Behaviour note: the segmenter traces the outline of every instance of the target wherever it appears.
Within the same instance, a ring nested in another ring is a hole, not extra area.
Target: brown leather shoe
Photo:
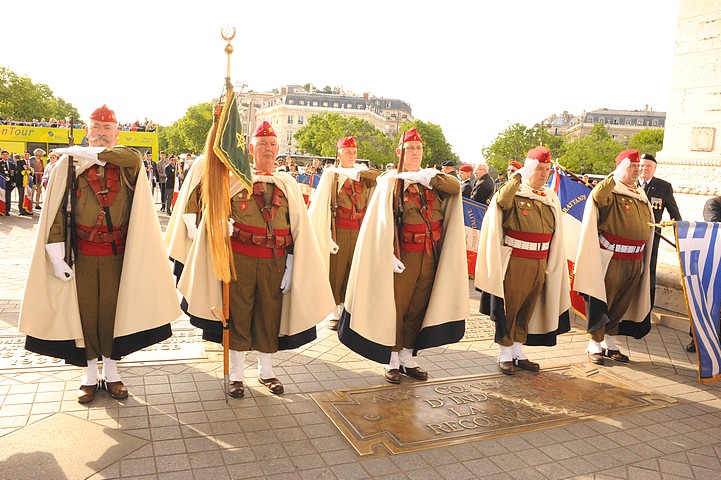
[[[394,384],[400,384],[401,382],[400,372],[399,369],[384,369],[384,377],[387,382]]]
[[[278,395],[284,393],[284,387],[280,380],[276,378],[264,379],[259,376],[258,377],[259,382],[268,388],[271,393]]]
[[[540,365],[527,359],[515,359],[515,365],[520,369],[532,372],[540,372]]]
[[[337,331],[338,330],[339,320],[337,319],[330,319],[328,323],[328,328],[333,331]]]
[[[503,361],[498,363],[499,372],[500,371],[504,374],[508,375],[512,375],[516,374],[518,370],[516,366],[514,365],[513,361]]]
[[[243,381],[231,381],[229,385],[228,394],[231,397],[236,398],[240,398],[244,397],[244,385]]]
[[[604,349],[603,356],[610,358],[615,361],[623,363],[629,363],[629,357],[619,351],[621,350],[614,350]]]
[[[591,363],[598,365],[604,365],[604,359],[601,353],[592,353],[588,352],[588,358]]]
[[[79,403],[83,404],[91,402],[95,399],[96,393],[99,389],[99,384],[93,385],[81,385],[79,388],[77,393],[78,397],[77,399]]]
[[[409,367],[400,366],[399,373],[407,376],[412,378],[416,380],[424,381],[428,379],[428,373],[419,367],[407,368]]]
[[[111,397],[115,399],[123,399],[128,397],[128,391],[122,381],[111,382],[103,381],[103,388],[108,391]]]

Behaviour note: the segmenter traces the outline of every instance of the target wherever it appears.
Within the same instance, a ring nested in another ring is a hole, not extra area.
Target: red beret
[[[266,137],[268,136],[277,137],[277,136],[271,125],[267,121],[263,121],[260,125],[258,125],[253,134],[253,137]]]
[[[90,119],[103,122],[112,122],[117,124],[117,120],[114,111],[110,110],[106,105],[101,106],[103,107],[98,108],[91,114]]]
[[[413,141],[423,142],[421,137],[416,128],[414,127],[405,132],[404,134],[402,143]]]
[[[522,168],[522,166],[520,163],[520,162],[513,160],[515,161],[510,161],[508,165],[509,167],[513,167],[518,170]]]
[[[461,171],[467,172],[471,172],[473,171],[473,167],[470,165],[463,165],[459,167],[460,172]]]
[[[623,160],[627,158],[633,163],[639,163],[640,161],[639,151],[634,149],[628,149],[619,153],[615,160],[616,165],[619,165]]]
[[[358,148],[355,139],[351,136],[347,136],[338,141],[337,146],[338,149],[347,148]]]
[[[550,152],[547,147],[543,146],[539,146],[532,149],[528,151],[527,158],[530,159],[538,160],[539,163],[550,163]]]

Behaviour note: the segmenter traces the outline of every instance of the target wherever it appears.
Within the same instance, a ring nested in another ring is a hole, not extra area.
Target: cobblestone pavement
[[[621,348],[631,356],[631,363],[600,367],[678,401],[671,405],[639,413],[614,413],[579,422],[399,454],[359,455],[314,401],[310,394],[336,389],[385,385],[381,367],[350,352],[321,323],[317,340],[299,350],[277,354],[275,372],[285,382],[286,394],[275,397],[249,377],[245,398],[226,401],[221,389],[222,367],[216,347],[204,344],[183,317],[173,324],[178,343],[131,355],[121,362],[121,372],[131,397],[119,403],[103,393],[87,407],[75,402],[80,369],[24,352],[16,327],[37,218],[0,217],[0,269],[3,278],[0,293],[0,452],[11,452],[16,438],[49,420],[68,414],[117,437],[119,447],[129,437],[143,445],[129,452],[111,448],[101,451],[74,452],[91,473],[83,475],[57,470],[43,478],[204,479],[265,478],[292,479],[462,479],[479,478],[512,479],[610,478],[639,479],[721,478],[721,405],[719,384],[701,385],[697,380],[696,357],[682,350],[688,334],[658,325],[643,340],[623,339]],[[476,336],[453,345],[424,351],[418,361],[436,379],[496,373],[496,348],[482,327]],[[527,348],[530,359],[539,361],[544,369],[568,364],[588,369],[582,324],[560,338],[557,348]],[[470,283],[471,315],[479,323],[478,298]],[[38,444],[60,446],[65,438],[60,434],[57,439],[37,438]],[[256,356],[248,354],[246,372],[252,371]],[[7,472],[8,459],[0,457],[0,472]],[[21,453],[35,454],[32,442]],[[158,213],[163,229],[169,217]],[[59,449],[50,449],[61,464]]]

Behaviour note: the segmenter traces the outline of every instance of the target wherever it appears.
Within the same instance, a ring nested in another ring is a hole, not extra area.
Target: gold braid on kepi
[[[237,279],[234,264],[232,260],[230,238],[228,234],[228,221],[231,212],[229,190],[229,171],[215,153],[213,147],[218,125],[218,120],[222,106],[216,104],[215,108],[216,114],[206,142],[205,151],[206,159],[204,163],[204,168],[201,192],[205,221],[205,227],[208,244],[215,274],[220,281],[228,283]]]

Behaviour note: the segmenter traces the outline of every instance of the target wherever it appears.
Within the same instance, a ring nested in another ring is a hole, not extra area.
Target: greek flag
[[[719,317],[721,305],[721,238],[719,234],[721,223],[678,221],[676,225],[676,236],[685,297],[691,319],[699,362],[699,381],[705,384],[721,380],[721,346],[719,342]]]

